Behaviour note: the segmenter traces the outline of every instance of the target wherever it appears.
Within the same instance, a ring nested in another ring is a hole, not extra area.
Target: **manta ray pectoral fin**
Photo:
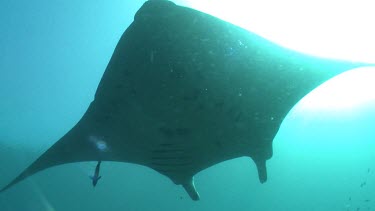
[[[183,183],[182,184],[182,185],[191,198],[192,200],[196,201],[200,199],[199,193],[197,191],[194,184],[194,180],[192,176],[187,182]]]
[[[261,183],[263,183],[267,181],[267,176],[266,161],[265,159],[261,159],[253,158],[254,161],[256,165],[258,173],[258,176]]]
[[[0,192],[2,192],[8,189],[19,182],[32,175],[35,173],[54,165],[55,165],[55,163],[47,158],[49,157],[49,151],[48,151],[45,153],[35,161],[19,175],[7,185],[0,190]]]
[[[80,132],[81,131],[75,127],[70,131],[51,147],[29,166],[19,175],[7,185],[0,190],[2,192],[8,189],[19,182],[36,173],[48,168],[59,165],[64,164],[84,161],[97,160],[94,152],[95,148],[91,147],[90,143],[86,141],[78,136],[76,131]]]

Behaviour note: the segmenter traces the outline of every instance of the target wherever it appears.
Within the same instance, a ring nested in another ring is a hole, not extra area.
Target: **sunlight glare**
[[[210,14],[247,29],[279,44],[292,49],[318,56],[348,60],[375,63],[375,27],[372,27],[375,14],[372,10],[373,6],[373,2],[369,0],[348,0],[344,1],[340,0],[334,0],[330,1],[322,0],[311,1],[303,0],[287,0],[283,1],[269,0],[260,1],[258,0],[188,0],[186,4],[196,9]]]
[[[336,110],[351,109],[369,104],[375,104],[375,67],[361,67],[343,73],[326,82],[311,92],[300,101],[296,107],[297,110],[301,109],[306,110]]]
[[[322,0],[311,1],[307,0],[287,0],[283,1],[271,0],[186,0],[188,6],[212,15],[237,25],[262,36],[285,47],[316,56],[375,64],[375,27],[372,26],[375,15],[373,11],[373,2],[369,0],[334,0],[330,1]],[[375,67],[355,70],[342,74],[327,82],[311,93],[298,104],[298,109],[348,109],[375,101]]]

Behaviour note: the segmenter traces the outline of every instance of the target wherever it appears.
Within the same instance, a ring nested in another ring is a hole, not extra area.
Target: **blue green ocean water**
[[[88,177],[95,167],[95,163],[78,163],[60,166],[38,173],[0,195],[0,211],[29,211],[127,210],[132,211],[167,210],[245,210],[269,211],[280,210],[290,211],[311,210],[317,211],[340,210],[375,210],[375,147],[374,142],[375,102],[349,110],[327,111],[305,111],[298,106],[289,113],[274,141],[274,157],[267,162],[269,180],[264,184],[259,183],[255,166],[250,158],[239,158],[221,163],[199,173],[195,178],[196,186],[201,196],[201,201],[193,202],[181,187],[175,185],[167,178],[145,167],[126,163],[107,162],[102,165],[102,180],[94,189]],[[77,122],[93,99],[96,88],[118,40],[143,2],[139,1],[123,4],[119,1],[104,2],[78,1],[13,1],[3,0],[0,4],[0,187],[6,184],[64,134]]]

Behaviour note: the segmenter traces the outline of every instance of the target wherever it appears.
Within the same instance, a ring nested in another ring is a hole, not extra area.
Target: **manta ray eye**
[[[89,141],[93,143],[98,150],[104,152],[108,151],[108,146],[106,142],[103,138],[96,136],[89,136]]]

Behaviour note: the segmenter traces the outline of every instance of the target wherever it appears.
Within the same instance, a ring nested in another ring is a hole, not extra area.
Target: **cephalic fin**
[[[197,191],[194,184],[194,180],[192,176],[187,182],[183,183],[182,184],[182,185],[191,198],[192,200],[196,201],[200,199],[199,193]]]
[[[253,159],[256,165],[258,173],[258,178],[259,176],[260,183],[263,183],[267,181],[267,175],[266,160],[264,159]]]

